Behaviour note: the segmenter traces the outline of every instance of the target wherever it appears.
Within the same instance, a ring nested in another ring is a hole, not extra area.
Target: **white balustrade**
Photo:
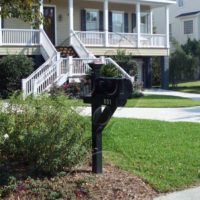
[[[72,74],[69,75],[72,76],[81,76],[87,74],[89,72],[90,68],[88,64],[91,63],[100,62],[100,59],[98,58],[91,59],[87,58],[89,59],[85,58],[86,59],[78,58],[73,58],[73,63]]]
[[[136,48],[137,46],[137,34],[135,33],[121,33],[109,32],[108,35],[108,46],[111,47],[129,47]],[[105,32],[82,31],[75,31],[74,33],[79,40],[80,40],[82,44],[86,46],[103,47],[105,46]],[[141,34],[140,41],[140,47],[151,48],[166,48],[166,35],[164,34]]]
[[[140,47],[141,45],[141,47],[152,48],[165,48],[166,46],[166,35],[164,34],[141,34],[141,39],[140,37],[141,43]]]
[[[25,46],[30,45],[30,46],[35,45],[39,45],[40,43],[40,31],[38,30],[20,29],[2,29],[2,45],[12,46],[15,45]]]
[[[41,30],[40,39],[40,43],[41,45],[44,49],[49,57],[50,58],[56,54],[57,54],[57,51],[55,47],[52,43],[49,38],[46,34],[44,30],[41,29],[40,32]]]
[[[105,32],[101,32],[85,31],[76,31],[75,33],[82,42],[84,45],[89,46],[94,46],[92,45],[99,46],[104,46],[105,42]]]
[[[108,37],[109,44],[110,46],[119,47],[136,47],[137,45],[137,34],[131,33],[119,33],[109,32]]]
[[[75,49],[79,56],[79,57],[84,58],[95,58],[95,56],[91,54],[90,53],[86,48],[82,41],[81,40],[78,36],[76,32],[72,31],[71,30],[72,44],[73,48]]]

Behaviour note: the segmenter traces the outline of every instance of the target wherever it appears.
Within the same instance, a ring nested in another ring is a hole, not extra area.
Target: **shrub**
[[[133,55],[130,53],[131,54],[127,54],[125,50],[118,49],[117,51],[117,55],[113,56],[113,58],[120,66],[121,67],[130,75],[132,76],[136,76],[138,72],[137,71],[137,62],[133,59]]]
[[[115,66],[111,64],[106,64],[102,66],[101,69],[101,73],[100,71],[101,75],[101,76],[108,77],[118,77],[119,76],[119,72]]]
[[[180,48],[175,51],[175,52],[171,54],[170,61],[170,82],[171,82],[173,87],[176,87],[177,83],[179,82],[191,80],[193,79],[197,66],[198,66],[197,61],[194,57],[185,53],[182,48]]]
[[[81,83],[76,82],[73,82],[69,83],[65,83],[64,86],[64,90],[66,94],[69,98],[80,98],[81,90]]]
[[[9,55],[4,57],[3,57],[0,62],[0,95],[2,98],[6,98],[15,91],[21,89],[21,79],[25,78],[29,75],[30,75],[34,68],[33,69],[34,65],[33,60],[24,55]]]
[[[28,98],[24,101],[19,97],[13,96],[6,107],[2,105],[0,109],[5,111],[0,113],[0,158],[1,162],[9,162],[13,161],[27,165],[31,170],[35,171],[52,173],[61,170],[65,167],[70,169],[83,160],[87,152],[87,144],[85,134],[88,129],[88,120],[76,113],[71,107],[71,105],[64,95],[56,98],[53,98],[45,96],[41,96],[37,98]]]

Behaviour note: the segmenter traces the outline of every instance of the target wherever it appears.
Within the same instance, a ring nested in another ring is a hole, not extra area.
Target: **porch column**
[[[165,10],[166,24],[166,48],[169,48],[169,7],[167,6],[166,5]]]
[[[68,3],[69,1],[69,7],[68,5],[69,9],[69,29],[70,33],[69,31],[70,41],[70,45],[72,45],[72,31],[74,31],[74,5],[72,4],[74,4],[73,0],[69,0]]]
[[[141,27],[141,21],[140,6],[140,2],[137,2],[136,7],[136,13],[137,17],[136,15],[137,21],[136,25],[137,31],[137,46],[139,49],[140,45],[140,41],[141,29],[140,25]]]
[[[2,44],[2,18],[0,14],[0,47]],[[0,10],[1,12],[1,8],[0,6]]]
[[[153,32],[153,12],[151,8],[150,13],[150,24],[149,22],[150,28],[150,33],[152,36]]]
[[[44,16],[44,7],[43,0],[40,0],[40,6],[39,10],[41,15]],[[43,20],[39,27],[41,29],[43,29],[44,28],[43,24]]]
[[[104,25],[105,39],[105,46],[108,47],[109,45],[108,35],[109,27],[109,17],[108,19],[109,13],[108,3],[109,5],[108,1],[110,0],[104,0]]]
[[[169,56],[164,56],[162,57],[161,58],[161,88],[164,89],[168,89],[169,87]]]

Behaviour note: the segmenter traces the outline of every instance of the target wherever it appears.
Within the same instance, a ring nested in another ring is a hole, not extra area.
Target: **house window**
[[[149,21],[149,13],[141,13],[141,26],[140,24],[141,28],[141,33],[148,33],[149,29],[148,31],[149,27],[149,23],[148,25]]]
[[[112,31],[115,32],[124,32],[124,13],[122,12],[112,12]]]
[[[86,31],[95,31],[99,30],[99,11],[95,10],[87,10],[86,13]]]
[[[193,20],[187,20],[189,21],[184,21],[184,34],[192,34],[193,32]]]
[[[183,0],[178,0],[178,5],[179,7],[183,7],[184,5],[184,4]]]

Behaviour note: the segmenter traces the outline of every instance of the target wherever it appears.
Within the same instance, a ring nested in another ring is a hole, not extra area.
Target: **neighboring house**
[[[139,68],[140,77],[146,87],[151,87],[152,71],[152,56],[160,56],[162,65],[162,88],[168,88],[169,49],[169,11],[168,6],[176,1],[174,0],[89,0],[52,0],[50,4],[41,0],[40,12],[43,13],[45,19],[43,24],[38,29],[34,29],[28,24],[18,19],[13,18],[9,19],[0,19],[2,25],[0,28],[0,55],[21,53],[38,57],[42,56],[45,61],[34,73],[22,81],[25,95],[29,95],[33,93],[40,93],[50,88],[53,82],[61,85],[68,77],[76,77],[85,74],[89,62],[99,62],[99,56],[102,62],[114,64],[118,69],[122,68],[112,59],[108,57],[116,54],[118,49],[125,49],[127,53],[132,53],[134,57],[141,61]],[[152,10],[158,7],[163,7],[165,11],[161,14],[165,17],[162,22],[166,28],[164,33],[153,34],[153,14]],[[70,56],[66,58],[62,57],[70,46],[80,58],[74,58]],[[61,56],[57,49],[62,50]],[[125,77],[130,77],[128,74],[124,73]]]
[[[188,38],[193,39],[200,40],[200,1],[198,0],[177,0],[177,3],[169,6],[170,17],[169,18],[169,24],[170,38],[173,38],[177,40],[180,44],[184,44],[187,42]],[[156,31],[158,31],[162,33],[162,31],[165,27],[162,22],[163,18],[162,19],[162,14],[165,10],[163,8],[159,8],[154,10],[154,16],[155,22],[154,24],[156,28]]]

